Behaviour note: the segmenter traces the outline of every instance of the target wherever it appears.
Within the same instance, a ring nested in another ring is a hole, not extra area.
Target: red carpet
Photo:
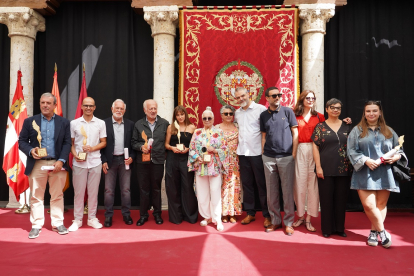
[[[224,232],[218,233],[212,224],[204,228],[198,224],[192,225],[183,221],[182,225],[169,224],[167,212],[163,212],[164,225],[156,225],[152,217],[143,227],[134,226],[139,214],[136,209],[132,213],[134,224],[130,226],[124,225],[120,211],[116,210],[112,227],[97,230],[85,225],[76,232],[61,236],[51,230],[50,217],[47,216],[45,226],[37,239],[31,240],[27,238],[31,227],[28,215],[15,215],[13,209],[0,209],[0,275],[197,275],[335,275],[414,275],[414,213],[389,213],[386,222],[386,228],[392,235],[392,248],[372,247],[366,246],[366,237],[369,232],[369,223],[364,213],[347,213],[346,223],[348,238],[344,238],[334,235],[327,239],[321,236],[319,217],[313,221],[313,226],[319,230],[315,233],[309,233],[303,225],[296,229],[294,235],[288,238],[280,229],[273,233],[264,233],[263,218],[258,212],[257,220],[249,225],[234,224],[226,223]],[[65,226],[69,227],[73,216],[73,209],[65,215]],[[104,218],[104,210],[98,210],[98,217],[103,224]]]

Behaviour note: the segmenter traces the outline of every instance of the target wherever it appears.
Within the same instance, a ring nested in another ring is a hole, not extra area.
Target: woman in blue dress
[[[366,101],[362,118],[360,122],[351,132],[348,138],[348,149],[347,153],[350,161],[354,168],[351,183],[351,189],[356,189],[367,216],[371,223],[371,229],[367,243],[371,246],[377,246],[379,234],[382,246],[388,249],[391,245],[391,235],[384,229],[384,222],[387,211],[387,202],[391,191],[394,192],[400,192],[399,183],[394,179],[391,166],[402,157],[398,152],[393,157],[384,159],[382,163],[375,162],[399,144],[397,135],[394,130],[387,126],[384,117],[382,107],[380,101]]]

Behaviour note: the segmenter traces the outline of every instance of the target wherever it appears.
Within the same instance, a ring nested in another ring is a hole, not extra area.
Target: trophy
[[[202,147],[203,157],[203,162],[206,163],[210,163],[211,161],[211,155],[207,153],[206,154],[207,150],[207,149],[210,145],[210,132],[211,131],[207,130],[207,142],[206,146],[204,146]]]
[[[180,144],[176,144],[177,149],[181,151],[184,151],[184,144],[181,144],[180,141],[181,134],[180,131],[180,127],[177,121],[175,119],[174,124],[174,125],[177,130],[177,135],[179,143]]]
[[[45,157],[47,156],[47,152],[46,148],[42,148],[41,145],[41,140],[42,138],[40,128],[34,120],[33,120],[32,124],[33,128],[34,129],[36,130],[38,134],[37,135],[37,139],[39,143],[39,147],[36,151],[37,155],[40,157]]]
[[[404,143],[404,135],[401,135],[398,140],[399,144],[393,149],[385,154],[380,158],[376,160],[375,161],[376,165],[385,164],[385,159],[393,157],[397,151],[401,148],[403,143]]]
[[[145,162],[149,162],[151,160],[150,153],[142,153],[142,161]],[[149,149],[148,144],[148,140],[147,136],[143,130],[141,134],[141,135],[145,142],[143,146],[141,147],[147,147],[145,148]]]
[[[80,130],[83,137],[84,137],[83,142],[84,147],[87,143],[87,139],[88,137],[84,128],[83,127],[82,125],[80,129]],[[85,161],[87,158],[87,153],[85,152],[78,152],[78,159]]]

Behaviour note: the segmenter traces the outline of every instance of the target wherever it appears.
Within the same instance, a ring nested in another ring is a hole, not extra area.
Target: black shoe
[[[68,230],[67,229],[64,225],[61,225],[55,228],[54,226],[52,229],[54,231],[61,235],[63,235],[68,234]]]
[[[160,215],[158,215],[154,216],[154,217],[156,224],[163,224],[163,220]]]
[[[34,239],[38,237],[41,230],[41,229],[34,228],[33,227],[29,233],[29,239]]]
[[[148,221],[148,217],[139,217],[141,218],[137,221],[136,225],[139,226],[145,225],[143,224]]]
[[[132,218],[128,215],[129,216],[123,216],[123,221],[124,219],[125,224],[130,225],[134,224],[133,223],[133,222]]]
[[[327,234],[323,233],[323,237],[327,238],[330,237],[330,234]]]
[[[112,225],[112,217],[106,217],[105,219],[104,226],[107,227],[111,227]]]
[[[337,236],[338,235],[342,237],[347,237],[347,234],[344,232],[337,232]]]

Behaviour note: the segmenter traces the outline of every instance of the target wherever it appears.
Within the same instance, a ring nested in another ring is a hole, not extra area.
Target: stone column
[[[158,115],[167,120],[171,123],[174,106],[174,40],[176,36],[176,30],[178,22],[178,6],[153,6],[149,7],[144,7],[144,18],[151,27],[152,32],[152,36],[154,39],[154,82],[153,99],[157,101],[158,105]],[[162,187],[162,209],[168,209],[168,201],[165,189],[165,181],[163,178]]]
[[[178,22],[178,6],[152,6],[150,7],[144,7],[144,18],[151,27],[152,32],[152,36],[154,39],[154,92],[153,90],[154,98],[158,104],[158,114],[163,118],[171,122],[174,105],[174,42],[176,35],[176,30]]]
[[[335,15],[335,4],[303,4],[299,6],[299,17],[302,19],[300,25],[300,31],[302,38],[302,90],[311,90],[315,92],[317,109],[319,112],[323,113],[325,104],[324,93],[324,36],[326,33],[326,22]]]
[[[34,60],[34,42],[38,31],[45,31],[45,20],[38,12],[26,7],[0,7],[0,23],[8,25],[9,35],[11,39],[10,70],[10,80],[9,107],[14,96],[17,80],[17,71],[21,68],[23,77],[22,78],[23,93],[25,98],[28,116],[33,116],[33,82]],[[17,201],[12,190],[9,188],[9,203],[6,207],[17,208],[21,206]]]

